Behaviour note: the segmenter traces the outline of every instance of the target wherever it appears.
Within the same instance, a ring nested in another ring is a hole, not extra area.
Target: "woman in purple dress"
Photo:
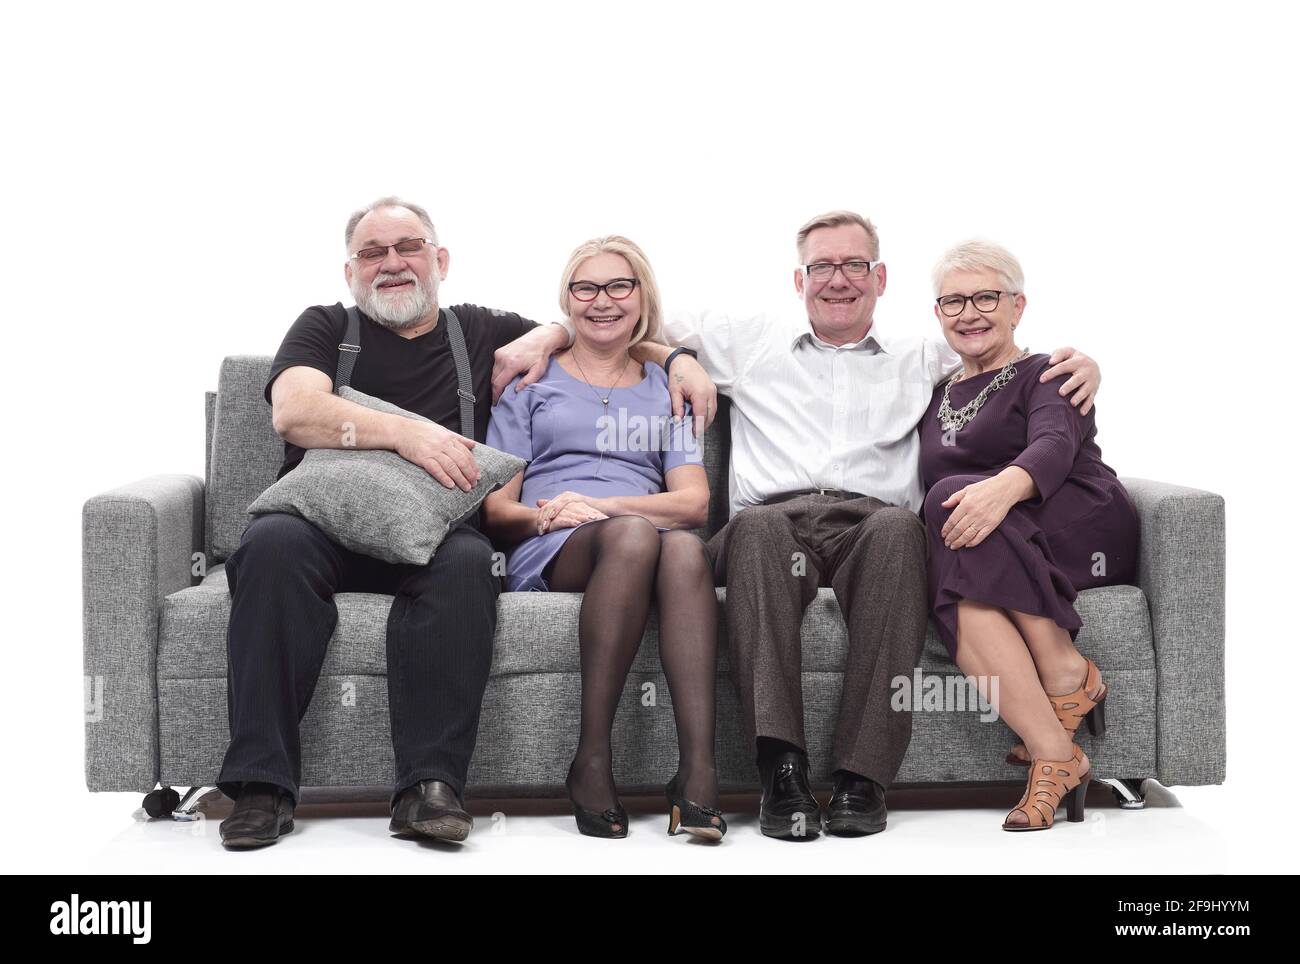
[[[644,631],[652,599],[657,604],[661,661],[669,684],[679,744],[679,770],[665,789],[671,805],[669,830],[719,840],[727,828],[717,807],[714,743],[716,648],[716,596],[703,542],[686,530],[706,523],[710,490],[688,416],[674,423],[666,375],[659,365],[635,363],[628,350],[642,339],[658,340],[661,302],[652,271],[641,250],[625,238],[614,236],[588,241],[573,252],[561,281],[561,306],[577,329],[572,347],[551,357],[546,374],[520,391],[508,384],[492,412],[487,444],[530,461],[526,469],[484,502],[485,522],[493,539],[513,546],[507,557],[507,591],[582,592],[579,639],[582,680],[581,724],[577,750],[566,781],[579,831],[601,837],[626,837],[628,816],[618,801],[612,770],[611,730],[616,710]]]
[[[963,368],[939,386],[920,425],[922,480],[928,490],[923,512],[929,539],[928,574],[933,618],[955,664],[982,683],[998,678],[997,712],[1022,739],[1007,761],[1031,767],[1026,793],[1002,825],[1009,831],[1050,828],[1058,805],[1066,803],[1070,820],[1081,820],[1090,764],[1073,737],[1085,717],[1093,734],[1103,735],[1105,687],[1096,665],[1073,645],[1081,622],[1072,604],[1080,589],[1133,582],[1137,573],[1138,521],[1134,505],[1095,443],[1095,415],[1087,403],[1076,412],[1057,381],[1039,382],[1050,360],[1017,347],[1015,334],[1026,305],[1020,264],[1007,250],[987,242],[971,241],[950,250],[935,268],[936,313],[946,340],[962,359]]]

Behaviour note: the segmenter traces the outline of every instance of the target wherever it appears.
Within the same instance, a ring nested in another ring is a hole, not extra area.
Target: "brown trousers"
[[[846,769],[888,787],[896,775],[911,737],[911,711],[891,709],[891,681],[897,676],[910,676],[919,659],[927,628],[925,527],[914,513],[872,497],[844,499],[831,495],[812,494],[741,510],[706,544],[717,585],[725,585],[730,670],[740,698],[746,735],[751,741],[761,736],[780,739],[806,750],[801,679],[801,620],[820,585],[832,588],[846,622],[848,642],[840,706],[832,745],[832,770]]]

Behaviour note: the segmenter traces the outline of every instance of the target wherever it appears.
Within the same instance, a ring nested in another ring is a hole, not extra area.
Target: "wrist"
[[[399,453],[408,440],[408,430],[414,420],[400,416],[387,413],[383,413],[382,421],[380,422],[382,435],[379,447]]]
[[[998,476],[1002,481],[1008,506],[1012,506],[1031,497],[1034,490],[1032,477],[1020,466],[1012,465],[1001,471]]]
[[[562,350],[570,345],[572,338],[572,334],[565,324],[559,321],[550,323],[544,327],[545,343],[552,353]]]
[[[550,323],[547,327],[549,329],[553,327],[558,328],[562,334],[562,340],[558,345],[557,350],[569,347],[572,343],[576,336],[576,328],[573,322],[567,318],[564,318]]]
[[[665,372],[669,373],[673,363],[680,355],[686,355],[693,359],[697,359],[698,353],[692,349],[684,347],[678,347],[669,353],[663,364]]]
[[[648,341],[644,339],[631,346],[629,353],[633,359],[639,363],[649,363],[662,366],[669,353],[668,347],[656,342]]]

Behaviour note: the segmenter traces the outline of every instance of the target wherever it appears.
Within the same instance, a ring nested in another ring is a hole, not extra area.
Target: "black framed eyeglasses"
[[[426,244],[437,247],[436,241],[429,238],[413,238],[400,241],[392,245],[367,247],[359,250],[350,256],[350,260],[357,260],[369,263],[377,263],[385,259],[390,248],[394,250],[400,255],[407,257],[420,254]]]
[[[836,269],[840,269],[846,278],[856,280],[864,279],[880,262],[853,260],[839,263],[829,262],[819,262],[801,265],[807,277],[819,281],[828,281],[833,275]]]
[[[570,294],[578,300],[584,302],[595,301],[602,290],[613,300],[619,301],[624,300],[631,295],[639,283],[636,279],[618,278],[604,284],[598,284],[586,281],[577,281],[569,283],[568,288]]]
[[[936,302],[943,314],[950,317],[955,317],[963,313],[967,301],[971,302],[979,313],[987,313],[995,310],[999,306],[1001,294],[1006,294],[1014,296],[1015,292],[1006,292],[994,290],[982,290],[969,296],[953,294],[939,297]]]

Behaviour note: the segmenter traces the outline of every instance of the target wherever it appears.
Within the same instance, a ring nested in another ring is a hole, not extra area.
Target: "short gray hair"
[[[971,239],[953,246],[937,262],[932,273],[932,281],[935,297],[941,295],[941,286],[945,277],[953,271],[993,271],[1008,292],[1023,293],[1024,287],[1023,271],[1019,262],[1007,249],[991,241],[980,239]]]
[[[350,249],[352,239],[359,222],[368,214],[379,209],[391,207],[404,208],[417,216],[432,242],[437,245],[437,234],[433,223],[428,213],[423,207],[395,196],[388,196],[379,199],[353,213],[348,219],[345,231],[345,246]]]
[[[801,262],[804,256],[804,245],[807,238],[814,230],[851,224],[855,224],[863,228],[867,236],[873,260],[879,259],[879,241],[876,227],[870,220],[854,212],[846,210],[836,210],[815,217],[806,222],[798,231],[796,237],[796,248]]]

